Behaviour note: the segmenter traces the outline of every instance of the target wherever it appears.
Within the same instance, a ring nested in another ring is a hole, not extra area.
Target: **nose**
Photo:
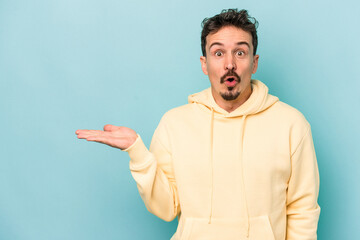
[[[225,66],[225,70],[236,70],[236,65],[235,60],[233,56],[228,56],[226,59]]]

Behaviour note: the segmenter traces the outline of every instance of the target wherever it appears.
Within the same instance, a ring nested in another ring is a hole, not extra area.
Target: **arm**
[[[171,221],[177,216],[180,211],[180,207],[176,184],[172,164],[172,157],[170,152],[160,139],[164,139],[166,142],[166,133],[163,124],[160,123],[154,134],[149,151],[145,146],[140,137],[137,140],[130,148],[123,150],[128,152],[131,159],[130,164],[129,162],[131,172],[137,184],[139,192],[148,210],[155,215],[166,221]]]
[[[180,211],[180,207],[178,197],[176,184],[172,166],[172,159],[168,148],[159,140],[164,138],[163,142],[167,142],[166,133],[164,125],[160,123],[154,135],[152,143],[149,151],[145,146],[140,137],[135,131],[129,128],[110,125],[104,125],[104,131],[96,130],[76,130],[79,139],[84,139],[101,143],[120,149],[129,153],[131,159],[130,164],[131,172],[137,184],[141,196],[148,210],[152,213],[166,221],[171,221],[177,216]]]
[[[317,202],[319,189],[319,175],[317,162],[310,127],[308,124],[306,130],[300,142],[295,149],[291,156],[292,169],[287,191],[287,240],[317,240],[317,226],[320,212],[320,208]]]

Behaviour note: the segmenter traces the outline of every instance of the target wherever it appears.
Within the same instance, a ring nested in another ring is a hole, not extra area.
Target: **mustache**
[[[238,81],[236,82],[240,83],[241,79],[239,75],[233,70],[230,70],[220,78],[220,83],[224,83],[225,82],[225,78],[231,76],[229,77],[234,77],[235,81]]]

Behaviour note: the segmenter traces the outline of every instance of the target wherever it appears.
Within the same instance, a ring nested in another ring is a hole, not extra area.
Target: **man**
[[[319,187],[319,176],[316,158],[309,124],[300,112],[282,102],[268,93],[268,88],[260,81],[250,79],[257,69],[259,57],[256,53],[257,45],[257,21],[249,16],[246,10],[228,9],[211,18],[204,20],[201,41],[203,55],[200,59],[203,71],[209,78],[212,87],[189,97],[189,104],[171,110],[164,115],[155,131],[149,151],[143,143],[140,136],[132,129],[110,125],[104,126],[104,131],[90,130],[77,130],[78,138],[104,143],[128,152],[131,158],[130,168],[142,198],[148,210],[168,222],[179,216],[179,225],[172,239],[182,239],[231,240],[235,239],[272,240],[317,239],[316,232],[320,209],[317,203]]]

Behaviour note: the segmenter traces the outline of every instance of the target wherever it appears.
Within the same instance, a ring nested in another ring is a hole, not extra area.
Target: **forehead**
[[[207,42],[206,43],[208,49],[214,42],[218,42],[224,45],[236,45],[236,43],[241,42],[247,42],[251,47],[252,45],[252,37],[250,33],[243,30],[239,28],[232,26],[226,26],[221,28],[221,29],[214,33],[210,33],[206,38]]]

